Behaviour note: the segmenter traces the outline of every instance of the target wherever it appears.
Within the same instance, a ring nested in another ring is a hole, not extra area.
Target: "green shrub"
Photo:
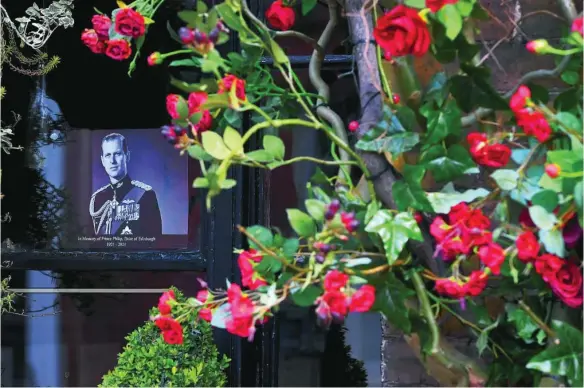
[[[367,373],[365,369],[364,364],[361,360],[356,359],[351,356],[351,347],[346,342],[346,327],[336,324],[332,324],[327,333],[326,338],[326,344],[321,363],[321,386],[326,387],[367,387]]]
[[[127,343],[122,353],[118,355],[118,365],[104,376],[100,387],[224,387],[227,379],[224,370],[228,367],[229,361],[228,357],[219,358],[218,350],[213,342],[212,331],[210,325],[203,321],[197,322],[194,316],[189,321],[190,325],[183,324],[184,343],[180,345],[170,345],[165,343],[158,329],[153,322],[149,321],[131,333],[126,337]],[[184,296],[177,289],[173,288],[178,301],[185,301]],[[155,307],[150,313],[154,316],[158,312]]]

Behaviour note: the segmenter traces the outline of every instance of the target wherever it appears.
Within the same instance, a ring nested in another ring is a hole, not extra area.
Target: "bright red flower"
[[[454,238],[447,239],[441,244],[439,246],[442,252],[443,260],[449,261],[455,259],[458,255],[463,254],[469,254],[469,245],[462,240],[459,235]]]
[[[121,61],[129,58],[132,52],[131,47],[128,41],[121,39],[114,39],[116,40],[111,40],[107,42],[107,47],[105,53],[107,56],[115,60]]]
[[[197,123],[193,125],[192,130],[194,136],[196,136],[200,133],[208,130],[212,128],[213,120],[212,116],[208,110],[205,110],[202,115],[200,119]]]
[[[246,338],[251,338],[255,332],[253,315],[255,306],[252,300],[244,296],[230,301],[230,315],[226,320],[225,325],[228,332],[235,335]]]
[[[184,340],[182,328],[179,330],[170,330],[164,331],[162,332],[163,338],[165,342],[171,345],[178,345],[183,344]]]
[[[393,57],[398,57],[410,54],[417,56],[422,56],[428,51],[431,41],[430,33],[426,22],[418,15],[418,11],[403,5],[399,5],[378,19],[373,32],[374,37],[379,46]]]
[[[489,167],[497,168],[504,167],[509,161],[511,155],[511,151],[509,147],[505,145],[501,144],[486,145],[474,154],[471,151],[471,155],[477,164],[483,165]]]
[[[193,115],[192,114],[200,111],[200,109],[201,105],[205,103],[208,99],[208,95],[206,92],[202,91],[196,91],[198,92],[193,92],[189,94],[188,99],[188,105],[189,115]]]
[[[235,76],[236,75],[228,74],[219,81],[218,85],[219,89],[218,92],[219,94],[226,93],[230,93],[232,88],[235,87],[235,95],[238,100],[244,101],[246,100],[245,87],[245,80],[240,79]]]
[[[558,257],[554,255],[550,254],[544,254],[535,259],[535,268],[537,273],[541,275],[543,280],[549,283],[552,281],[556,273],[561,269],[565,262],[565,261]]]
[[[82,34],[81,37],[82,42],[90,49],[93,53],[100,54],[104,53],[106,49],[106,43],[100,40],[98,35],[95,30],[91,29],[85,29]]]
[[[456,4],[458,0],[426,0],[425,4],[426,4],[427,9],[428,8],[434,13],[438,12],[444,5],[449,4]]]
[[[504,249],[499,245],[495,243],[490,243],[480,247],[478,253],[481,262],[489,268],[493,274],[498,275],[500,274],[500,269],[505,259]]]
[[[249,258],[249,253],[244,251],[239,255],[238,260],[238,265],[240,269],[242,280],[242,285],[252,290],[256,289],[267,284],[266,281],[257,274],[254,269],[254,261]]]
[[[450,278],[440,278],[435,281],[435,289],[439,294],[444,295],[451,297],[455,299],[459,299],[465,297],[466,291],[463,285],[459,283],[455,280]]]
[[[571,29],[572,32],[577,32],[584,36],[584,28],[583,17],[578,17],[580,18],[575,19],[572,24]]]
[[[552,130],[543,113],[532,110],[528,108],[526,108],[516,112],[516,119],[518,124],[523,130],[525,134],[533,136],[540,142],[544,142],[548,140],[552,133]]]
[[[465,202],[461,202],[451,208],[448,214],[449,220],[452,225],[454,225],[460,222],[463,222],[467,220],[471,213],[471,210]]]
[[[211,295],[207,289],[202,289],[197,292],[196,299],[201,302],[203,303],[207,302],[207,301]]]
[[[350,312],[366,312],[370,310],[373,305],[375,301],[375,288],[372,286],[367,284],[358,289],[352,296],[350,300],[349,309]]]
[[[488,278],[487,274],[482,271],[473,271],[470,275],[468,281],[464,284],[463,288],[466,295],[473,296],[479,296],[486,287]]]
[[[510,100],[510,106],[511,110],[515,113],[525,108],[528,101],[531,97],[531,92],[529,88],[525,85],[521,85],[512,96]]]
[[[199,310],[198,315],[200,318],[208,322],[211,322],[212,318],[212,310],[208,308],[203,308]]]
[[[180,113],[179,110],[179,104],[186,104],[185,100],[180,96],[176,94],[169,94],[166,98],[166,108],[168,113],[171,117],[173,119],[178,119],[182,118]]]
[[[294,25],[295,19],[295,14],[294,9],[283,4],[282,0],[275,0],[266,11],[265,16],[270,25],[275,28],[284,31],[288,30]]]
[[[97,15],[93,15],[92,20],[93,29],[95,30],[99,38],[104,41],[109,39],[109,32],[111,25],[111,19],[104,15],[95,14]]]
[[[163,316],[155,319],[155,325],[162,331],[162,335],[165,342],[169,344],[183,344],[183,329],[179,322],[172,318],[167,316]]]
[[[171,300],[176,300],[175,294],[173,290],[169,290],[169,291],[164,292],[160,298],[159,299],[158,305],[158,309],[162,315],[167,315],[171,313],[171,307],[169,303],[167,303]]]
[[[331,291],[325,292],[321,299],[321,303],[325,303],[329,308],[331,313],[335,318],[340,319],[344,318],[348,311],[348,299],[345,294],[339,291]]]
[[[526,231],[519,235],[516,241],[516,245],[518,252],[518,257],[521,261],[526,263],[536,258],[539,253],[540,245],[534,233],[530,231]]]
[[[126,36],[134,38],[134,39],[144,35],[145,31],[145,21],[143,15],[133,9],[129,8],[123,8],[116,14],[115,19],[115,31],[120,34]]]
[[[579,266],[570,261],[565,261],[562,267],[556,272],[552,274],[549,283],[555,294],[568,306],[574,308],[580,307],[583,303],[582,285],[583,285],[582,271]]]
[[[326,275],[323,282],[324,290],[328,292],[331,291],[338,291],[342,288],[345,287],[350,277],[346,274],[337,270],[330,270]]]
[[[436,217],[430,226],[430,232],[433,237],[439,242],[443,241],[451,233],[452,227],[444,221],[443,217]]]

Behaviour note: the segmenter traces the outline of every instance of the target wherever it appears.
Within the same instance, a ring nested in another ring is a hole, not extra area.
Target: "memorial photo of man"
[[[126,138],[118,133],[110,133],[101,140],[101,163],[106,173],[109,177],[109,183],[95,191],[91,197],[89,211],[93,221],[95,235],[118,235],[152,237],[160,236],[162,232],[162,223],[160,210],[156,194],[150,185],[136,180],[132,180],[128,172],[128,165],[130,161],[130,154]]]

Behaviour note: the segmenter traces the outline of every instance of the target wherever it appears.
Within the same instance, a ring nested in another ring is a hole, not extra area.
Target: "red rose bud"
[[[414,219],[415,219],[417,223],[421,223],[423,221],[423,217],[420,213],[416,212],[414,215]]]
[[[349,131],[354,132],[359,128],[359,123],[356,121],[351,121],[348,126]]]
[[[161,64],[163,60],[161,55],[159,52],[155,52],[151,54],[150,54],[147,59],[147,62],[149,66],[153,66]]]
[[[336,213],[340,209],[340,205],[341,205],[339,200],[337,199],[333,199],[329,204],[328,206],[329,210],[330,210]]]
[[[107,47],[105,53],[107,56],[115,60],[120,61],[124,60],[129,58],[132,52],[131,46],[130,46],[129,42],[123,39],[114,39],[116,40],[111,40],[107,42]]]
[[[549,46],[547,40],[543,39],[539,39],[532,41],[528,42],[526,46],[527,50],[533,53],[538,54],[544,54],[546,53]]]
[[[111,19],[104,15],[93,15],[92,20],[93,29],[94,29],[101,40],[109,40],[109,30],[111,26]]]
[[[194,30],[186,27],[181,27],[179,30],[179,36],[183,44],[189,44],[194,42],[195,38]]]
[[[352,220],[346,227],[347,231],[352,232],[356,231],[360,224],[361,223],[357,220]]]
[[[82,34],[81,37],[82,42],[90,49],[93,53],[100,54],[104,53],[106,49],[106,43],[100,40],[98,35],[95,30],[91,29],[85,29]]]
[[[579,17],[573,21],[571,28],[571,32],[576,32],[584,36],[584,28],[583,17]]]
[[[293,9],[284,5],[282,0],[274,1],[266,11],[265,16],[270,25],[274,28],[284,31],[288,30],[294,25],[295,19],[295,13]]]
[[[561,170],[560,166],[554,163],[555,164],[547,164],[545,167],[545,171],[548,176],[552,178],[554,178],[558,177],[561,171]]]
[[[393,94],[392,97],[393,104],[397,104],[396,105],[400,103],[401,99],[399,95],[397,94]]]

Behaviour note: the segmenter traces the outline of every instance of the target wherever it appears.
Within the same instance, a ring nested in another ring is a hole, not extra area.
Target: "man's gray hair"
[[[124,153],[128,154],[128,149],[127,142],[126,138],[122,135],[118,133],[110,133],[103,138],[101,143],[102,147],[104,143],[107,142],[116,140],[120,140],[122,144],[122,148]],[[102,149],[102,156],[103,154],[103,147]]]

